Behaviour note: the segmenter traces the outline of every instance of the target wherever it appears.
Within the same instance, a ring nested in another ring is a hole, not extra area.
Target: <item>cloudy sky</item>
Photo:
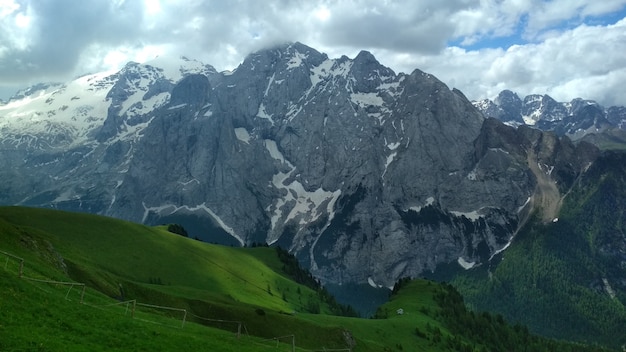
[[[576,97],[594,99],[606,105],[626,105],[626,12],[626,0],[339,0],[333,1],[287,0],[0,0],[0,98],[5,100],[18,89],[43,81],[65,81],[81,74],[120,67],[129,60],[141,62],[157,56],[184,55],[215,66],[219,70],[233,69],[251,52],[277,43],[299,41],[335,58],[344,55],[354,57],[361,50],[371,51],[382,64],[400,72],[410,73],[415,68],[434,74],[451,87],[459,88],[471,99],[493,97],[503,89],[510,89],[520,94],[547,93],[561,101],[568,101]]]

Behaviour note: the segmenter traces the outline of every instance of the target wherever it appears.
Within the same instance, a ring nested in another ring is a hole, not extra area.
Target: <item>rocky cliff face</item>
[[[533,207],[544,209],[547,222],[556,215],[561,197],[595,157],[596,149],[585,142],[577,145],[554,134],[526,128],[514,129],[494,119],[486,119],[459,91],[450,89],[433,76],[417,70],[409,74],[397,74],[380,64],[369,52],[361,52],[357,57],[333,59],[297,42],[251,54],[235,71],[218,73],[209,66],[185,63],[174,71],[148,65],[130,64],[119,73],[88,78],[68,86],[83,84],[82,94],[43,90],[39,97],[59,106],[62,118],[47,120],[53,131],[65,125],[67,137],[56,143],[47,142],[64,134],[23,128],[14,121],[25,116],[14,101],[0,107],[3,152],[1,160],[2,203],[34,205],[93,212],[151,224],[179,222],[193,235],[208,241],[243,245],[262,241],[289,249],[324,282],[341,283],[353,282],[390,287],[399,277],[417,276],[444,263],[458,263],[463,269],[478,265],[506,247]],[[80,111],[85,111],[79,127],[71,123]],[[70,104],[82,100],[91,104]],[[25,138],[39,143],[24,143]]]

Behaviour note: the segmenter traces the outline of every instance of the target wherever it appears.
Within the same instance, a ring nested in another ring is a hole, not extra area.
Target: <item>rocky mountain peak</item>
[[[494,105],[500,110],[496,114],[488,116],[496,117],[500,119],[505,116],[511,116],[513,117],[512,121],[519,123],[523,123],[524,121],[522,118],[522,110],[523,102],[516,93],[509,90],[504,90],[498,95],[494,101]]]
[[[292,70],[301,67],[308,67],[315,66],[327,59],[326,55],[320,53],[314,49],[298,42],[282,44],[271,48],[259,50],[248,55],[237,69],[237,71],[244,71],[246,75],[255,70],[264,73],[271,71],[277,71]]]
[[[613,125],[615,125],[622,130],[626,130],[626,107],[611,107],[607,109],[607,120]]]
[[[375,92],[376,88],[380,86],[384,82],[392,80],[396,75],[392,70],[380,64],[372,54],[366,51],[361,51],[355,58],[352,63],[351,74],[355,79],[353,89],[355,93],[368,93]]]
[[[509,90],[504,90],[499,93],[494,102],[498,105],[511,105],[513,106],[522,104],[522,101],[517,94]]]

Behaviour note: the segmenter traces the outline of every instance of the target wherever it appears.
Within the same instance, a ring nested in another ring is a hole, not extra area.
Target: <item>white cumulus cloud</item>
[[[44,81],[69,79],[79,74],[112,68],[128,61],[144,61],[158,55],[188,56],[212,65],[221,70],[234,68],[251,52],[280,42],[299,41],[335,57],[343,55],[353,57],[361,50],[371,51],[381,63],[395,70],[409,73],[416,68],[432,73],[449,85],[460,89],[473,99],[495,96],[501,89],[511,89],[522,95],[530,93],[548,93],[563,101],[580,96],[597,100],[604,104],[626,104],[626,98],[618,94],[624,66],[626,0],[422,0],[355,0],[333,1],[273,0],[207,1],[141,0],[100,0],[80,1],[0,0],[0,98],[8,98],[9,90]]]

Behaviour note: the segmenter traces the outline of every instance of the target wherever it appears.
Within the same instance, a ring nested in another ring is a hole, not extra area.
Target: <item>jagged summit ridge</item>
[[[515,93],[505,89],[493,100],[486,99],[472,102],[486,117],[494,117],[512,126],[527,125],[544,130],[553,131],[560,135],[567,135],[575,139],[581,138],[587,134],[602,132],[612,128],[625,129],[626,121],[620,113],[624,108],[616,107],[604,108],[595,101],[576,98],[569,102],[558,102],[548,95],[535,94],[526,96],[522,99]]]

